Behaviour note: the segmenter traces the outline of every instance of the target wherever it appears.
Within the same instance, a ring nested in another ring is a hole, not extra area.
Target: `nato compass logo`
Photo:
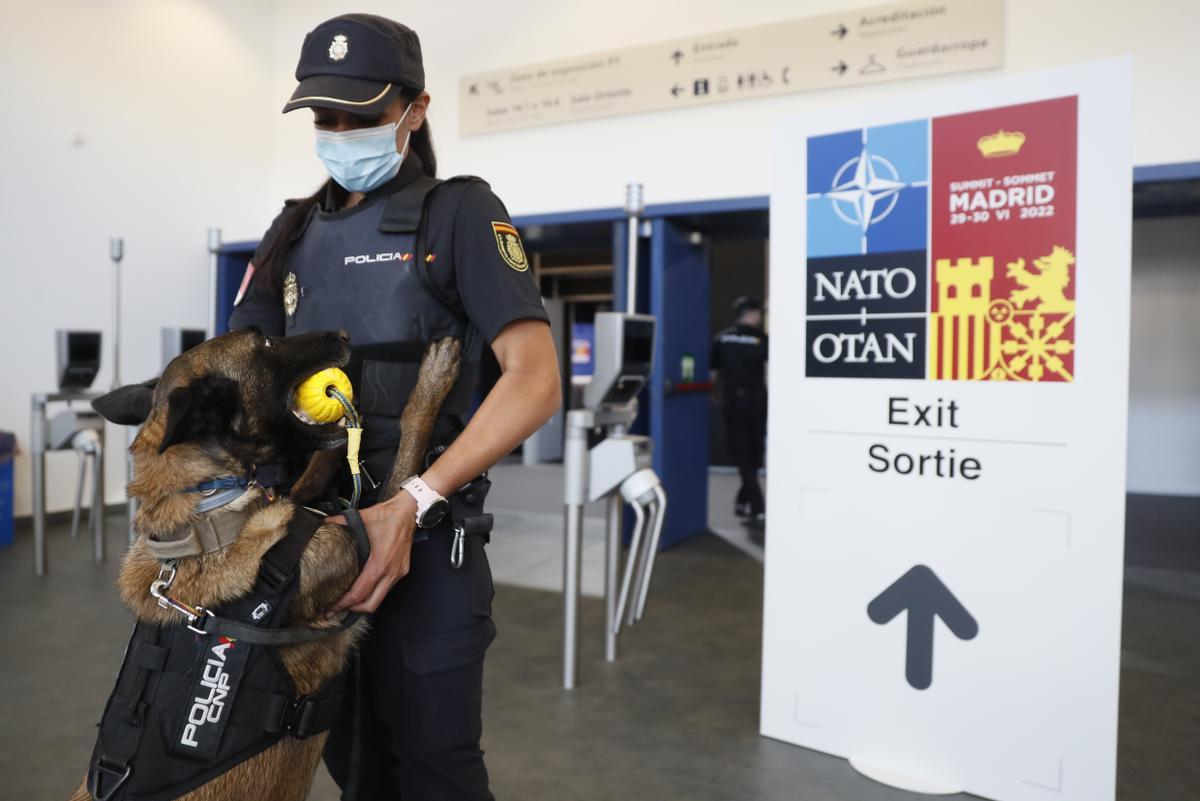
[[[869,128],[810,138],[808,144],[808,257],[815,257],[918,250],[925,248],[928,175],[927,145],[928,127],[926,120]]]
[[[877,378],[924,378],[928,305],[927,234],[928,161],[928,122],[918,121],[810,138],[808,142],[806,372],[807,376]]]

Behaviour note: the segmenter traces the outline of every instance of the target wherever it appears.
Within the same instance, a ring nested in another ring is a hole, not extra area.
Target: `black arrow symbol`
[[[839,76],[844,75],[848,68],[848,65],[843,61],[839,61],[839,63],[831,68],[831,71],[837,72]]]
[[[677,84],[672,87],[670,91],[673,96],[677,97],[682,92],[686,90]]]
[[[847,27],[843,24],[839,24],[839,26],[831,32],[831,35],[837,36],[840,39],[844,39],[848,32]]]
[[[683,52],[677,49],[676,51],[672,53],[670,57],[674,60],[676,66],[678,66],[684,56]]]
[[[869,603],[867,613],[872,621],[881,625],[888,623],[901,612],[907,610],[906,679],[911,686],[920,690],[928,688],[932,682],[934,618],[939,616],[956,637],[963,640],[973,639],[980,631],[977,622],[932,570],[924,565],[915,565]]]

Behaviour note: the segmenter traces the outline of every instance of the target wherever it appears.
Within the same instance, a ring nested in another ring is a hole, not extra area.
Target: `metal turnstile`
[[[667,504],[661,482],[651,467],[654,446],[648,437],[627,433],[637,417],[637,395],[651,374],[654,333],[654,317],[610,312],[596,315],[595,371],[585,393],[584,407],[568,412],[564,461],[565,474],[564,579],[564,634],[563,685],[569,690],[578,683],[578,614],[582,561],[583,506],[590,501],[606,499],[605,576],[605,659],[617,660],[619,635],[623,623],[633,625],[643,616]],[[633,509],[635,521],[624,569],[620,570],[621,531],[625,503]]]

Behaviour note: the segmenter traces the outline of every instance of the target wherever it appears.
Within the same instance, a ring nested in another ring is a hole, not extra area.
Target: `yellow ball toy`
[[[343,394],[347,400],[353,400],[353,390],[349,377],[339,368],[327,368],[313,375],[301,383],[295,391],[295,402],[297,407],[316,423],[329,423],[337,421],[345,415],[345,409],[337,398],[330,396],[326,390],[333,388]]]

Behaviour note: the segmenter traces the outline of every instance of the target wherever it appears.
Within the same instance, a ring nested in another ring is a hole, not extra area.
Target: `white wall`
[[[0,397],[0,428],[14,430],[28,447],[28,393],[53,387],[53,328],[109,328],[110,286],[107,239],[126,238],[122,379],[138,380],[158,372],[161,325],[203,326],[207,296],[206,227],[221,226],[227,240],[259,237],[283,198],[307,193],[324,177],[312,150],[310,118],[304,112],[283,116],[277,113],[294,86],[292,75],[302,36],[319,21],[348,10],[342,0],[47,0],[7,4],[0,67],[8,78],[0,92],[5,113],[0,135],[6,177],[0,197],[0,251],[5,259],[0,305],[1,365],[11,391]],[[433,126],[443,174],[472,173],[486,176],[514,214],[620,205],[626,180],[643,181],[649,203],[766,194],[769,182],[769,129],[776,115],[971,79],[971,75],[773,98],[473,137],[458,137],[456,95],[460,74],[867,5],[869,0],[611,1],[519,0],[505,4],[358,2],[354,8],[398,17],[421,33],[425,53]],[[1136,55],[1135,164],[1200,160],[1200,113],[1184,58],[1200,25],[1200,4],[1178,0],[1131,4],[1114,0],[1008,0],[1008,72],[1018,72],[1124,53]],[[1196,384],[1162,384],[1170,368],[1140,374],[1135,349],[1134,432],[1147,420],[1155,432],[1147,441],[1180,442],[1142,398],[1166,398],[1192,438],[1200,426],[1183,412],[1194,399]],[[1161,240],[1157,294],[1156,326],[1166,317],[1182,321],[1195,292],[1180,293],[1180,281],[1192,280],[1176,251],[1197,246],[1194,237],[1175,234]],[[1182,459],[1172,469],[1131,450],[1131,485],[1143,488],[1186,486],[1200,493],[1200,465]],[[69,507],[75,457],[51,455],[49,508]],[[110,427],[108,500],[122,498],[122,429]],[[1182,325],[1171,333],[1156,327],[1134,347],[1162,353],[1161,336],[1191,336],[1178,358],[1197,349],[1197,330]],[[29,513],[29,461],[25,454],[17,464],[16,511]],[[1142,312],[1151,284],[1135,279],[1135,337]],[[109,352],[97,388],[111,383]]]
[[[5,4],[5,44],[0,50],[2,121],[0,139],[4,179],[0,199],[0,250],[4,282],[0,286],[0,362],[8,391],[0,395],[0,428],[16,431],[22,448],[28,449],[30,392],[52,390],[55,327],[102,329],[110,337],[111,285],[108,238],[126,238],[122,379],[130,381],[148,378],[160,370],[160,328],[164,325],[204,326],[207,291],[206,227],[224,227],[228,239],[257,237],[275,202],[265,180],[272,142],[263,133],[275,119],[269,77],[275,65],[269,54],[270,6],[231,0],[56,0]],[[76,460],[70,453],[50,455],[48,503],[53,510],[70,507]],[[108,499],[124,497],[123,429],[109,425]],[[28,453],[16,462],[16,513],[30,511]],[[94,387],[111,386],[111,341],[105,341],[104,367]]]

